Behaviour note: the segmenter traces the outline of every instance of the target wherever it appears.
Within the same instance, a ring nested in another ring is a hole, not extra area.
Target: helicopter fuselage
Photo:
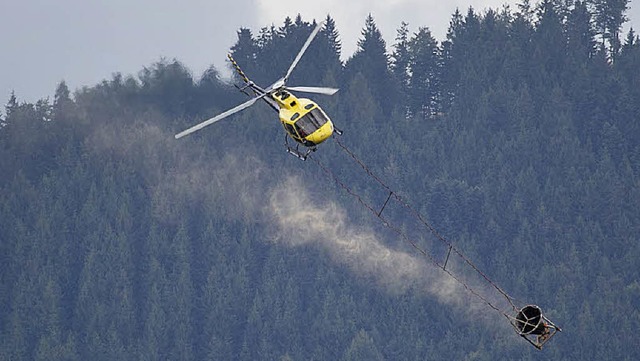
[[[175,135],[176,140],[181,138],[243,110],[251,106],[261,99],[279,114],[280,121],[286,131],[285,144],[288,152],[303,160],[312,152],[316,150],[316,146],[330,137],[333,133],[342,134],[340,130],[336,128],[323,110],[314,102],[309,99],[295,97],[290,91],[329,95],[335,94],[338,90],[337,88],[309,86],[297,86],[291,87],[286,85],[287,80],[314,38],[320,31],[325,22],[320,22],[315,27],[294,59],[284,76],[265,89],[250,80],[233,58],[231,54],[227,54],[229,59],[239,75],[245,83],[244,87],[235,86],[242,92],[252,98],[215,116],[197,124]],[[290,147],[287,141],[289,137],[299,143],[295,148]],[[302,152],[297,149],[300,143],[308,149]]]
[[[289,92],[283,90],[279,90],[270,96],[277,104],[279,108],[279,115],[280,121],[288,135],[297,142],[308,147],[314,147],[329,138],[334,133],[334,127],[332,122],[323,110],[316,103],[309,99],[303,98],[298,98]]]

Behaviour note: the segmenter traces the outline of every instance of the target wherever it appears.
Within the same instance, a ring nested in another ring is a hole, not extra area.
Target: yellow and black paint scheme
[[[314,147],[329,138],[333,133],[335,128],[332,122],[323,110],[314,102],[309,99],[303,98],[298,98],[289,92],[283,89],[275,92],[270,96],[275,100],[279,107],[279,118],[285,130],[291,138],[307,147]]]
[[[335,133],[341,135],[341,131],[337,129],[326,114],[315,102],[305,98],[298,98],[289,92],[290,90],[309,93],[329,95],[335,94],[339,89],[327,87],[303,86],[287,87],[286,82],[311,42],[320,31],[325,22],[320,22],[313,30],[287,70],[284,76],[265,89],[251,81],[236,62],[231,54],[227,54],[230,61],[245,85],[241,87],[236,86],[239,90],[251,98],[244,102],[213,117],[199,123],[175,135],[176,140],[181,138],[243,110],[251,106],[260,100],[264,101],[274,110],[279,113],[279,119],[286,132],[285,141],[287,152],[303,160],[312,152],[316,150],[317,145],[323,142]],[[288,143],[289,136],[297,142],[295,148],[291,148]],[[307,147],[306,151],[299,151],[299,144]]]

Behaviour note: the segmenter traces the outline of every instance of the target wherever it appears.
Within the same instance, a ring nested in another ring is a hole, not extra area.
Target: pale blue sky
[[[226,67],[225,55],[236,39],[236,29],[249,26],[254,32],[272,23],[279,26],[287,15],[292,17],[300,12],[305,20],[322,19],[329,13],[336,20],[343,46],[343,58],[353,53],[367,14],[371,12],[390,47],[401,21],[408,21],[413,32],[420,26],[428,26],[439,41],[444,38],[451,14],[457,6],[464,11],[471,5],[478,10],[500,7],[504,4],[515,4],[520,1],[484,0],[461,0],[447,1],[425,0],[300,0],[293,2],[266,0],[59,0],[0,0],[0,55],[0,103],[5,104],[12,89],[20,100],[32,102],[40,98],[52,95],[58,82],[64,79],[72,90],[85,86],[92,86],[104,79],[109,79],[114,72],[133,74],[163,57],[182,61],[198,77],[211,63],[220,69]],[[640,17],[640,7],[631,0],[628,15],[635,25]],[[295,9],[285,6],[295,3]]]

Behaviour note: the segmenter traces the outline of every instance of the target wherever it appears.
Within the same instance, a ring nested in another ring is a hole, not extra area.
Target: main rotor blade
[[[198,124],[175,135],[175,139],[178,139],[201,129],[211,124],[247,108],[252,105],[258,100],[262,98],[268,94],[264,94],[253,98],[245,102],[216,116]]]
[[[286,87],[286,89],[296,91],[302,92],[313,93],[328,95],[332,95],[336,93],[339,89],[335,88],[323,87],[313,87],[297,86],[295,87]]]
[[[291,73],[307,49],[311,42],[315,37],[320,30],[324,23],[324,21],[321,21],[312,32],[299,52],[291,65],[283,79],[285,83],[287,81]]]

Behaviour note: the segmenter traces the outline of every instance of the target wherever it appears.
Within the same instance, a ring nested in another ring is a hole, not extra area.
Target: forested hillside
[[[353,192],[380,208],[388,193],[330,138],[304,163],[284,153],[284,133],[274,112],[263,103],[181,140],[172,135],[246,99],[213,68],[196,77],[177,60],[161,60],[132,75],[117,75],[94,86],[72,91],[61,81],[53,98],[27,104],[12,93],[0,118],[0,360],[534,360],[640,360],[640,210],[640,40],[633,31],[620,35],[628,1],[543,1],[538,4],[522,1],[517,8],[453,13],[446,39],[435,39],[428,28],[400,24],[394,44],[385,44],[372,16],[365,19],[357,51],[341,63],[341,45],[335,22],[330,16],[290,79],[289,84],[340,87],[335,97],[313,96],[345,134],[339,139],[369,167],[520,305],[537,304],[562,330],[539,352],[515,334],[507,319],[455,282],[404,239],[388,229],[317,165],[320,161]],[[240,29],[231,53],[255,83],[267,86],[282,76],[316,23],[298,17],[261,30]],[[440,261],[447,251],[434,235],[389,204],[388,216],[422,248]],[[489,284],[468,274],[464,262],[452,260],[450,269],[493,303],[505,303]]]

